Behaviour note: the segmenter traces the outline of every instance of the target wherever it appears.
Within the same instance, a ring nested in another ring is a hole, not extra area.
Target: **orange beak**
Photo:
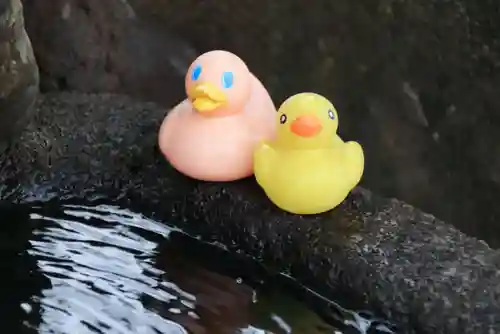
[[[320,120],[316,116],[309,114],[303,115],[298,117],[292,122],[291,127],[291,131],[295,134],[302,137],[311,137],[316,135],[322,130],[322,126]]]

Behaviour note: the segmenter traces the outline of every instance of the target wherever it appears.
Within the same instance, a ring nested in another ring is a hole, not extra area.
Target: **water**
[[[247,334],[282,333],[392,333],[383,322],[370,321],[356,313],[346,310],[302,287],[302,291],[316,300],[316,309],[336,311],[315,312],[297,296],[283,288],[283,280],[298,287],[291,278],[271,276],[256,263],[230,254],[219,247],[203,243],[186,235],[181,231],[128,211],[109,206],[96,206],[92,207],[65,205],[56,210],[41,206],[28,208],[12,207],[4,210],[1,234],[1,250],[5,257],[4,268],[10,280],[2,294],[2,325],[17,329],[11,333],[91,334],[104,333],[115,334],[192,333],[196,334],[239,333]]]

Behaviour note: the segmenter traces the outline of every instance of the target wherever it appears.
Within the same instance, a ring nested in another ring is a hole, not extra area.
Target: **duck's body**
[[[363,150],[357,142],[349,142],[332,149],[300,150],[278,150],[270,145],[263,144],[255,151],[255,176],[258,183],[262,185],[267,195],[274,204],[283,210],[299,214],[315,214],[327,211],[339,205],[347,196],[352,189],[359,181],[363,172]]]
[[[254,153],[254,173],[257,181],[271,201],[280,208],[286,211],[297,214],[318,214],[332,209],[340,204],[361,179],[364,168],[364,155],[362,147],[357,142],[344,142],[335,134],[338,124],[338,117],[335,110],[328,100],[316,94],[308,93],[302,93],[288,99],[280,108],[278,112],[280,123],[275,141],[261,143]]]
[[[249,99],[244,108],[243,112],[221,117],[207,117],[193,109],[192,103],[187,99],[182,102],[171,110],[161,126],[160,133],[162,139],[162,150],[172,166],[190,177],[203,180],[229,181],[247,177],[253,175],[253,153],[257,145],[263,138],[272,139],[275,131],[275,107],[263,84],[252,74],[252,91]]]
[[[260,140],[273,140],[275,133],[275,119],[276,109],[272,100],[262,83],[252,74],[238,57],[225,51],[213,51],[199,57],[193,64],[186,78],[186,89],[188,98],[172,109],[164,120],[159,133],[159,145],[162,152],[172,166],[184,174],[193,178],[208,181],[232,181],[253,175],[253,153]],[[228,80],[227,74],[232,74]]]

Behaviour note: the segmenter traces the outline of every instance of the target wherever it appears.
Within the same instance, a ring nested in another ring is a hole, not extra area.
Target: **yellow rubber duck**
[[[289,97],[280,107],[277,114],[279,124],[276,139],[271,142],[262,142],[254,152],[254,174],[257,181],[271,201],[281,209],[296,214],[318,214],[332,209],[339,205],[359,182],[364,170],[364,155],[362,147],[356,141],[345,142],[337,135],[338,123],[338,114],[331,102],[321,95],[305,92]]]

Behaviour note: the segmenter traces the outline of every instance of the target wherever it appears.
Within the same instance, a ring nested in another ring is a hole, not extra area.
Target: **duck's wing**
[[[357,185],[361,179],[364,171],[364,152],[362,146],[358,143],[354,141],[350,141],[345,143],[345,153],[346,165],[352,178],[353,186]]]

